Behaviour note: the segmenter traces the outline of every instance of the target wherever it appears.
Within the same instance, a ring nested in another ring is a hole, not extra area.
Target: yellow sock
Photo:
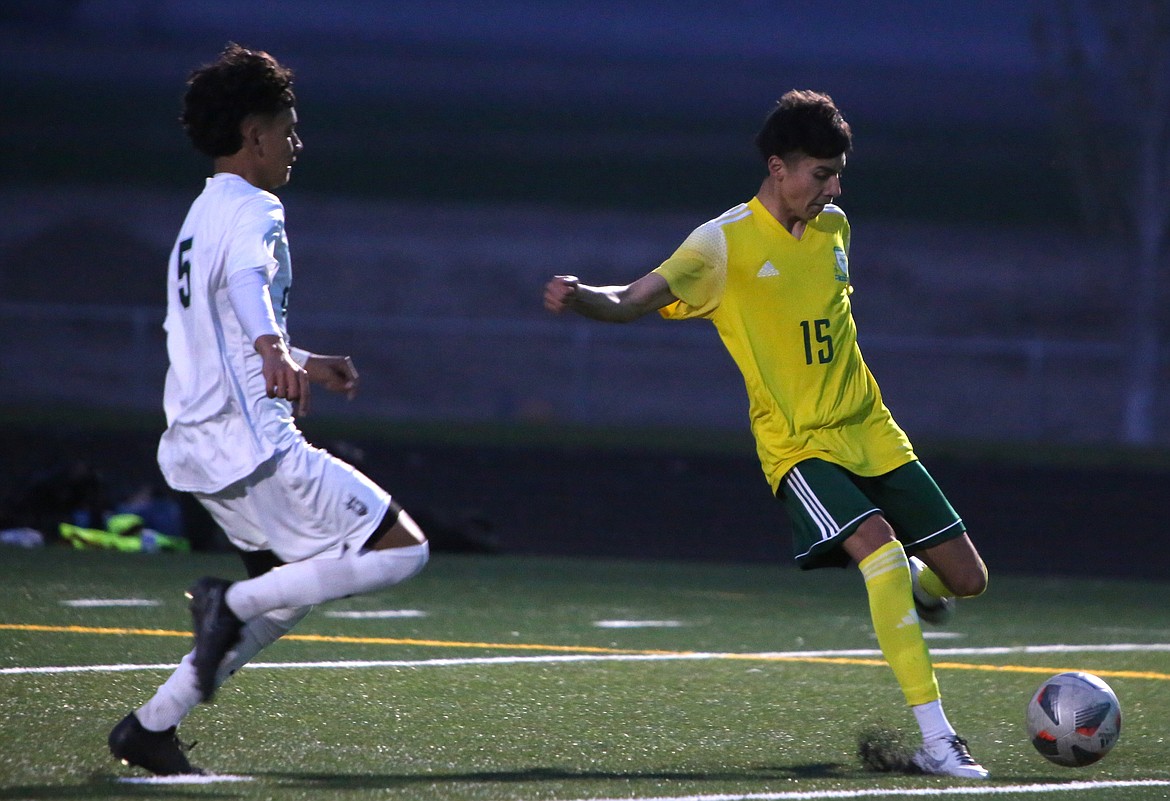
[[[932,664],[913,605],[909,562],[901,544],[895,541],[883,546],[861,561],[859,565],[865,581],[872,620],[879,645],[901,688],[909,705],[923,704],[940,698],[939,688]]]
[[[920,586],[926,593],[936,598],[944,598],[954,595],[933,571],[929,566],[923,565],[923,568],[919,575],[918,581]]]
[[[941,579],[932,569],[923,562],[921,571],[918,577],[919,586],[929,595],[936,598],[942,598],[955,596],[955,594]],[[983,566],[984,578],[984,584],[986,584],[987,575],[985,566]],[[973,596],[958,596],[961,597],[975,597]]]

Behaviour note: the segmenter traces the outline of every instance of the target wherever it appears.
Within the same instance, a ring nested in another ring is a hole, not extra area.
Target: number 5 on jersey
[[[178,248],[177,256],[178,286],[179,300],[184,308],[188,308],[191,302],[190,279],[191,264],[188,254],[193,245],[193,238],[188,238],[181,241]]]

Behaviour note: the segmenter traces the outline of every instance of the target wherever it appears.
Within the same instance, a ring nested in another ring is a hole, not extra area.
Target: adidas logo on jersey
[[[757,277],[760,278],[774,277],[779,275],[779,272],[773,264],[769,261],[765,261],[757,273]]]

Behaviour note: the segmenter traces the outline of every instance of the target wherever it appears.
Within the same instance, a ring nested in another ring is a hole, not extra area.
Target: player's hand
[[[346,356],[312,354],[305,365],[309,381],[319,384],[330,391],[345,394],[350,401],[356,396],[359,384],[359,375],[350,357]]]
[[[571,305],[578,289],[579,280],[576,276],[566,275],[556,275],[546,284],[543,298],[544,306],[549,312],[560,313]]]
[[[268,398],[283,398],[293,403],[295,412],[299,416],[307,416],[309,412],[310,398],[310,385],[308,373],[293,360],[286,345],[282,339],[273,335],[263,335],[256,340],[255,349],[263,357],[262,372],[265,380],[266,394]]]

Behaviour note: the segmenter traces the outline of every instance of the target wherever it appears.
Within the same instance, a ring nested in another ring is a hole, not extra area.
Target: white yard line
[[[677,620],[598,620],[593,623],[594,627],[613,629],[650,628],[677,628],[686,625],[682,622]]]
[[[768,659],[881,658],[880,651],[872,649],[769,652],[755,653],[687,652],[656,654],[584,654],[526,655],[488,657],[464,657],[406,660],[351,660],[284,662],[256,662],[246,665],[247,669],[330,669],[407,668],[599,662],[673,661],[694,661],[728,659],[749,660],[753,658]],[[1011,654],[1153,652],[1170,652],[1170,644],[1150,644],[1050,645],[972,648],[932,649],[932,656],[989,656]],[[160,670],[173,670],[177,665],[173,663],[9,667],[0,669],[0,675],[16,675],[70,673],[105,673]]]
[[[322,616],[333,618],[357,620],[372,619],[378,620],[383,619],[393,619],[422,618],[427,617],[427,613],[420,610],[381,610],[359,611],[325,611]]]
[[[1170,780],[1120,780],[1116,781],[1073,781],[1065,783],[1050,783],[999,785],[974,784],[965,786],[900,789],[872,789],[770,792],[732,794],[711,794],[626,798],[581,798],[573,801],[817,801],[828,799],[892,798],[951,796],[978,796],[1082,792],[1147,787],[1170,787]]]
[[[214,774],[182,774],[176,775],[138,777],[120,777],[115,781],[122,784],[149,785],[182,785],[228,783],[248,782],[253,781],[254,777],[226,774],[222,775]]]
[[[135,607],[156,607],[161,605],[161,601],[135,598],[133,599],[76,599],[60,601],[61,605],[76,608]]]

